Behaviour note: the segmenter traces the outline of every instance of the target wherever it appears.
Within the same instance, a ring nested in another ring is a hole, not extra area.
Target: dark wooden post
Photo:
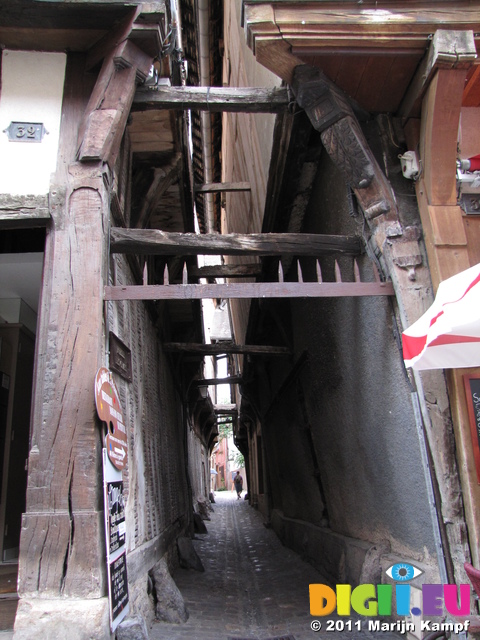
[[[105,257],[106,245],[104,229],[108,223],[109,199],[104,185],[102,165],[98,164],[93,168],[80,166],[70,167],[74,174],[66,199],[54,191],[51,211],[54,225],[48,236],[45,269],[48,280],[48,304],[44,308],[39,329],[39,363],[35,392],[33,430],[30,454],[26,512],[23,522],[21,546],[19,590],[21,597],[39,592],[53,598],[66,595],[79,598],[97,598],[105,595],[103,531],[103,509],[101,499],[101,465],[98,428],[93,400],[93,389],[95,374],[104,354],[103,339],[103,284],[105,280]]]

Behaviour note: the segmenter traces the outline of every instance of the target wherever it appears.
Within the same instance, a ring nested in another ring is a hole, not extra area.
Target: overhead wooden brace
[[[112,228],[111,233],[111,252],[116,253],[137,253],[143,255],[274,255],[316,256],[344,254],[356,256],[362,252],[362,246],[360,238],[353,236],[283,233],[251,234],[215,234],[169,233],[158,230]]]
[[[140,88],[135,95],[132,110],[170,109],[181,110],[193,110],[217,112],[277,113],[287,111],[291,101],[287,88],[259,88],[207,87],[202,86],[190,87],[160,87]]]
[[[198,387],[199,386],[223,385],[226,384],[239,384],[243,380],[241,376],[229,376],[231,377],[219,378],[213,378],[205,379],[193,380],[193,385]]]
[[[196,343],[163,343],[163,350],[166,352],[179,353],[192,353],[202,355],[245,354],[268,355],[278,355],[280,356],[291,355],[291,350],[286,347],[263,345],[242,345],[222,342],[220,343],[204,344]]]
[[[393,193],[368,144],[347,98],[340,89],[317,68],[304,64],[296,66],[293,75],[292,87],[299,105],[304,108],[313,126],[321,135],[322,142],[332,159],[342,172],[347,182],[353,190],[368,220],[372,220],[383,214],[391,213],[395,218],[396,208]]]

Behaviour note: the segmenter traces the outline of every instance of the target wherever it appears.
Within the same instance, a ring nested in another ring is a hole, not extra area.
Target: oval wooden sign
[[[117,389],[113,379],[112,372],[102,366],[97,372],[95,380],[95,401],[98,417],[107,424],[106,448],[109,459],[116,468],[121,471],[126,466],[127,458],[127,438],[126,429]]]

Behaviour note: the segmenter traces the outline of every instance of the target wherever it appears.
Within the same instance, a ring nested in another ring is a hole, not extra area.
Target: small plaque
[[[8,137],[9,141],[20,142],[31,142],[36,143],[41,142],[45,134],[48,133],[42,123],[20,122],[14,122],[12,121],[8,128],[4,130]]]
[[[132,368],[131,351],[114,333],[110,332],[109,335],[110,361],[110,366],[112,370],[116,372],[128,381],[132,382]]]

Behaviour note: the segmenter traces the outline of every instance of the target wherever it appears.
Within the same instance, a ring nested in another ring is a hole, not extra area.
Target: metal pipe
[[[431,474],[432,472],[428,459],[426,440],[418,393],[413,390],[411,397],[414,414],[417,433],[419,443],[426,488],[428,498],[434,541],[436,549],[440,578],[442,584],[448,584],[448,580],[445,553],[442,542],[439,521],[441,517],[436,504]]]
[[[201,86],[210,86],[210,55],[209,32],[209,0],[197,0],[198,47],[199,55],[199,80]],[[200,115],[201,123],[202,149],[204,169],[204,183],[210,183],[214,181],[213,168],[212,137],[211,116],[209,111],[202,111]],[[207,233],[216,233],[214,215],[214,194],[208,193],[204,195],[206,226]]]

